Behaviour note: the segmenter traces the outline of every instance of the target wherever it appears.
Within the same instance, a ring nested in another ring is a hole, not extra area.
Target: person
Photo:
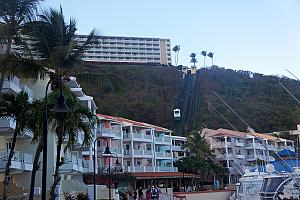
[[[141,200],[143,199],[143,191],[141,186],[138,190],[138,199]]]
[[[152,198],[151,191],[151,189],[149,187],[146,192],[146,199],[149,200]]]
[[[136,200],[137,198],[137,194],[136,190],[133,190],[132,194],[133,200]]]
[[[158,200],[158,190],[153,186],[152,185],[151,194],[151,199]]]

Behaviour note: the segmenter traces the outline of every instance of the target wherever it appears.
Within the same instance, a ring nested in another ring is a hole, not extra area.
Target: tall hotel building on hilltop
[[[141,37],[131,37],[109,36],[96,36],[98,43],[91,46],[86,50],[82,58],[84,61],[101,62],[113,62],[136,63],[149,63],[156,64],[171,65],[171,50],[170,39],[151,38]],[[87,39],[87,35],[78,35],[78,43],[84,43]]]

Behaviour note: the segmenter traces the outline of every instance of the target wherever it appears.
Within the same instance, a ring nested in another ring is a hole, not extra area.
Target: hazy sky
[[[215,53],[214,64],[226,68],[246,70],[267,74],[281,74],[291,76],[283,69],[287,68],[299,77],[300,74],[300,0],[194,0],[73,0],[47,0],[44,6],[49,6],[57,8],[61,5],[66,17],[74,16],[78,23],[78,33],[84,34],[89,32],[92,28],[96,28],[101,35],[139,36],[167,38],[171,39],[171,47],[178,43],[181,47],[178,64],[190,65],[189,53],[197,52],[198,66],[203,65],[203,57],[199,54],[203,50],[211,51]],[[211,60],[207,59],[208,65]]]

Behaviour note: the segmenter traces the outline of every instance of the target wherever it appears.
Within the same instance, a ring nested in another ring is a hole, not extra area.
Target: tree
[[[27,25],[28,20],[33,18],[36,12],[37,6],[42,0],[0,0],[0,47],[6,45],[5,51],[6,55],[10,54],[11,50],[12,42],[13,42],[17,45],[22,44],[23,40],[21,33],[23,28]],[[1,73],[0,86],[0,93],[1,93],[5,76]]]
[[[207,52],[206,51],[202,51],[201,54],[203,57],[204,55],[204,63],[203,67],[205,68],[205,62],[207,54]]]
[[[51,81],[51,87],[52,91],[55,91],[62,87],[64,87],[62,81],[67,81],[70,74],[77,76],[77,78],[87,78],[95,80],[95,84],[108,88],[112,90],[118,87],[117,84],[118,82],[116,76],[106,73],[98,73],[91,74],[80,71],[80,69],[74,67],[76,62],[80,62],[80,58],[87,46],[95,44],[95,30],[91,31],[91,32],[87,39],[83,44],[79,44],[76,38],[76,24],[75,20],[71,18],[68,23],[65,21],[62,9],[58,10],[59,11],[51,9],[46,11],[39,15],[38,20],[29,22],[23,32],[31,41],[35,41],[31,45],[32,48],[26,48],[27,44],[25,42],[21,45],[25,47],[21,53],[15,52],[10,54],[0,61],[0,73],[10,76],[14,75],[25,78],[31,78],[35,79],[49,77]],[[60,152],[62,139],[65,132],[71,130],[64,130],[64,126],[57,124],[55,131],[57,132],[59,137],[58,152]],[[58,156],[55,175],[55,181],[54,185],[58,183],[60,177],[58,171],[59,165],[61,165],[60,158]],[[39,58],[38,59],[31,57],[33,51],[39,54]],[[38,168],[38,164],[36,161],[34,168]],[[72,146],[71,139],[67,146]],[[39,154],[36,154],[35,158],[39,158]]]
[[[175,45],[172,49],[175,53],[175,65],[177,68],[178,61],[178,57],[180,49],[180,45]]]
[[[11,161],[14,155],[15,147],[18,134],[19,135],[25,130],[29,128],[28,113],[31,108],[33,105],[30,101],[27,93],[23,91],[22,91],[15,96],[13,94],[3,93],[0,100],[0,117],[3,118],[13,119],[16,123],[16,126],[13,135],[12,143],[5,169],[4,185],[3,194],[3,200],[7,200],[7,191],[9,183],[9,181],[8,177],[10,173],[10,171]]]
[[[50,116],[50,120],[51,126],[56,135],[58,139],[56,148],[57,152],[56,157],[56,162],[54,176],[54,181],[51,187],[50,196],[51,199],[55,199],[55,188],[59,184],[61,177],[60,178],[59,168],[65,163],[62,159],[60,154],[62,149],[62,145],[64,140],[67,135],[68,137],[68,141],[65,149],[72,149],[75,143],[77,136],[78,131],[83,131],[84,137],[83,145],[89,145],[92,139],[92,134],[91,130],[96,122],[96,118],[94,114],[86,107],[81,104],[71,91],[65,88],[65,94],[67,97],[66,103],[70,109],[70,112],[67,113],[66,116],[61,116],[61,113],[58,114],[54,113]],[[50,94],[49,100],[50,104],[49,107],[54,107],[52,106],[56,101],[58,95],[57,91]],[[82,118],[83,119],[87,119],[87,122],[83,122]]]
[[[196,157],[204,159],[204,158],[208,157],[212,157],[212,153],[205,139],[205,138],[204,134],[202,137],[201,132],[202,131],[191,131],[187,137],[187,141],[186,146],[192,154],[194,154]]]
[[[211,58],[212,62],[212,67],[213,65],[213,59],[214,53],[212,52],[210,52],[206,55]]]
[[[191,57],[191,61],[190,62],[194,64],[194,67],[197,62],[198,62],[196,58],[196,53],[191,53],[190,56]]]
[[[33,133],[33,137],[32,142],[36,142],[38,143],[36,151],[34,156],[32,174],[31,172],[31,177],[29,195],[29,200],[33,200],[34,194],[35,181],[36,173],[38,170],[40,166],[39,160],[41,152],[42,152],[42,140],[41,138],[43,133],[44,115],[44,102],[41,100],[34,100],[33,105],[29,111],[28,117],[29,125],[28,125],[30,129]]]

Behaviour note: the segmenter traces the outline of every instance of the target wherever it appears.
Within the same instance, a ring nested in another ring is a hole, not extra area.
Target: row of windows
[[[107,49],[122,50],[132,50],[147,51],[160,51],[160,49],[158,48],[136,48],[120,47],[104,47],[96,46],[93,48],[98,49]]]
[[[159,56],[161,54],[159,53],[151,53],[135,52],[115,52],[99,51],[87,51],[84,53],[88,53],[103,54],[110,54],[114,55],[115,54],[122,55],[126,54],[124,55],[155,55]]]
[[[154,44],[138,43],[130,43],[114,42],[102,42],[98,41],[100,42],[95,46],[108,45],[122,46],[126,45],[124,46],[147,46],[151,47],[152,46],[157,47],[160,45],[158,44]],[[84,43],[83,41],[79,41],[79,44],[83,44]]]
[[[104,59],[119,60],[153,60],[158,61],[161,59],[159,58],[153,58],[137,57],[115,57],[109,56],[111,57],[107,56],[84,56],[81,58],[86,59]]]
[[[101,36],[97,38],[100,38],[98,39],[105,40],[112,40],[123,41],[121,40],[128,41],[146,41],[150,42],[149,41],[157,42],[161,39],[155,38],[143,38],[131,37],[133,38],[129,37],[109,37]],[[84,36],[79,36],[80,39],[85,39],[88,37]],[[165,40],[168,42],[170,42],[170,40],[168,39]]]

